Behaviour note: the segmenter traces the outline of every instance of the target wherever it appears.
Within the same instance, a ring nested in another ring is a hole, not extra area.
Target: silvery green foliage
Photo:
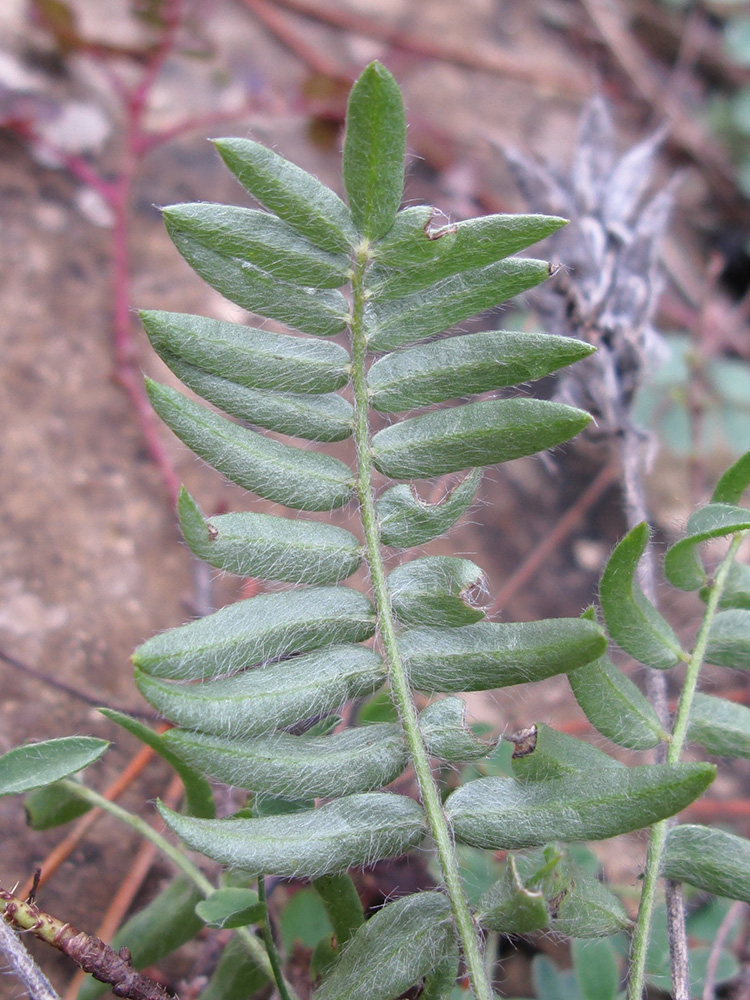
[[[178,251],[208,283],[246,310],[287,324],[291,333],[167,312],[141,314],[155,351],[184,383],[228,418],[169,387],[147,383],[156,412],[196,454],[243,489],[288,509],[272,514],[249,510],[211,516],[184,490],[177,509],[185,541],[195,555],[219,569],[286,585],[146,640],[133,655],[139,691],[175,728],[163,737],[117,712],[108,715],[176,767],[188,791],[182,814],[160,806],[163,819],[185,844],[250,879],[264,875],[312,879],[337,932],[316,957],[321,1000],[392,1000],[424,979],[424,997],[441,1000],[451,994],[461,954],[478,1000],[491,997],[477,936],[480,926],[512,933],[545,928],[583,938],[612,935],[628,923],[621,905],[595,878],[578,871],[561,846],[535,851],[546,842],[599,839],[642,828],[683,809],[709,785],[715,768],[703,762],[624,767],[602,751],[543,726],[532,726],[517,742],[511,775],[490,774],[443,794],[429,763],[482,762],[494,749],[471,733],[459,693],[507,687],[565,673],[591,723],[612,740],[636,749],[653,747],[667,736],[651,706],[606,656],[607,637],[593,616],[522,623],[486,621],[482,606],[486,583],[481,567],[468,560],[414,552],[449,529],[472,504],[483,468],[562,444],[587,426],[590,416],[567,403],[493,393],[561,370],[593,353],[580,337],[489,331],[465,335],[445,330],[549,278],[548,262],[511,256],[563,227],[561,217],[496,215],[435,228],[429,206],[402,209],[406,123],[399,89],[388,71],[375,62],[361,75],[350,95],[342,170],[349,205],[309,174],[251,139],[219,139],[217,151],[261,209],[204,204],[170,206],[164,215]],[[649,219],[637,215],[642,162],[653,154],[654,141],[616,166],[602,135],[607,115],[594,108],[572,188],[590,215],[571,246],[583,272],[580,301],[612,333],[602,365],[641,365],[657,278],[635,264],[651,261],[667,202],[657,199]],[[602,583],[602,607],[612,636],[645,662],[667,669],[688,655],[634,581],[644,541],[641,528],[618,546]],[[131,922],[135,956],[171,947],[160,929],[169,912],[176,942],[198,916],[251,922],[265,907],[245,884],[229,901],[226,893],[198,910],[180,879]],[[366,922],[349,871],[434,844],[445,884],[395,901]],[[0,759],[0,796],[36,788],[77,772],[106,748],[100,741],[75,739],[20,748]],[[748,527],[738,499],[749,478],[744,466],[721,483],[712,505],[671,560],[674,585],[711,588],[694,545]],[[454,841],[491,851],[532,849],[530,855],[511,855],[504,875],[472,912],[461,886]],[[229,947],[201,1000],[241,1000],[268,978],[237,942]],[[746,579],[740,578],[713,639],[715,662],[736,662],[747,652]],[[399,721],[338,728],[337,708],[386,688]],[[216,818],[208,777],[248,790],[252,798],[241,816]],[[436,504],[421,500],[417,481],[460,472]],[[612,305],[613,256],[628,261],[628,285]],[[691,872],[693,843],[675,843],[670,864]],[[559,193],[561,209],[577,205],[539,172],[529,174],[529,185]],[[411,765],[417,777],[417,798],[390,786]],[[349,504],[351,530],[325,523],[324,514]],[[741,713],[727,713],[723,744],[748,723]],[[346,583],[363,566],[370,579],[368,594]],[[605,198],[611,171],[620,178],[618,200]],[[545,297],[556,316],[563,298],[554,287]],[[325,450],[333,441],[350,443],[349,454]],[[631,344],[625,325],[637,321],[639,334]],[[82,995],[93,1000],[98,990],[89,982]]]
[[[536,292],[533,299],[547,329],[594,344],[599,350],[584,363],[571,369],[559,378],[555,398],[588,409],[596,419],[596,432],[607,437],[631,429],[630,410],[636,390],[665,355],[666,348],[652,321],[663,283],[658,258],[660,244],[669,220],[673,197],[670,187],[651,193],[656,157],[666,134],[662,129],[618,157],[611,112],[604,98],[590,100],[583,113],[573,162],[568,172],[548,163],[543,164],[517,151],[504,149],[521,191],[533,210],[563,215],[571,223],[550,241],[561,267],[554,277]]]

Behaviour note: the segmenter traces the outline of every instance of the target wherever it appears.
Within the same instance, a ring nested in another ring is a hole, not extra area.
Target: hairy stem
[[[388,593],[373,491],[366,364],[367,346],[364,325],[365,290],[364,278],[369,258],[366,246],[357,253],[352,281],[354,297],[351,325],[352,343],[352,379],[355,409],[354,435],[357,454],[357,487],[365,544],[365,550],[377,613],[380,642],[388,668],[391,696],[400,718],[415,772],[422,802],[435,844],[446,891],[450,900],[467,970],[476,1000],[491,1000],[492,994],[483,959],[477,930],[462,885],[451,832],[442,807],[440,795],[430,767],[429,758],[419,730],[417,714],[398,647],[395,626]]]
[[[6,966],[8,971],[15,975],[32,1000],[61,1000],[44,974],[36,964],[20,940],[17,934],[0,913],[0,958]]]
[[[74,781],[64,780],[62,783],[69,792],[115,817],[155,845],[206,897],[216,890],[214,884],[178,849],[146,822],[92,790]],[[271,980],[275,978],[271,961],[264,947],[248,928],[239,928],[235,931],[242,939],[254,961]],[[287,995],[283,1000],[298,1000],[292,988],[286,983]]]
[[[257,880],[257,888],[259,901],[265,904],[265,911],[261,927],[261,931],[276,986],[281,1000],[291,1000],[286,982],[283,976],[281,961],[274,938],[270,915],[268,909],[264,877],[260,875]]]
[[[738,534],[733,536],[727,553],[720,565],[711,586],[702,623],[688,665],[667,754],[667,762],[673,764],[679,761],[687,735],[692,704],[708,643],[710,630],[716,616],[728,574],[744,535]],[[645,981],[645,966],[659,876],[669,822],[665,820],[655,824],[651,829],[648,853],[638,916],[632,942],[631,965],[627,996],[628,1000],[641,1000]]]

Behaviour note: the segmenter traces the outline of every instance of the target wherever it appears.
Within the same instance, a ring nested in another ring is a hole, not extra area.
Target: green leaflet
[[[139,315],[152,346],[169,365],[177,358],[206,372],[250,388],[272,391],[321,394],[331,392],[347,384],[350,361],[348,351],[337,344],[273,332],[193,315],[155,311],[141,311]]]
[[[576,975],[581,991],[582,1000],[616,1000],[620,978],[617,958],[611,943],[606,941],[574,941],[572,946]]]
[[[468,560],[444,556],[429,556],[400,565],[388,575],[387,582],[393,612],[403,625],[439,625],[454,627],[474,623],[484,618],[484,611],[474,603],[487,592],[487,582],[483,571],[473,563]]]
[[[273,276],[296,285],[314,288],[339,288],[349,280],[351,264],[348,255],[330,253],[316,246],[277,216],[268,212],[227,205],[207,203],[187,203],[168,207],[163,210],[165,225],[179,249],[181,238],[213,251],[230,260],[235,259],[241,265],[247,261]]]
[[[373,249],[374,262],[368,273],[368,288],[374,296],[383,301],[416,291],[454,274],[488,265],[526,248],[556,231],[567,223],[562,218],[538,215],[489,215],[452,224],[432,225],[439,213],[426,206],[418,206],[399,213],[392,229]]]
[[[750,756],[750,709],[743,705],[734,703],[722,698],[696,692],[693,699],[688,732],[688,739],[699,744],[711,755],[734,758]]]
[[[101,757],[110,745],[107,741],[90,737],[65,737],[14,748],[0,757],[0,796],[23,793],[52,783],[76,773]]]
[[[750,566],[734,561],[731,565],[720,597],[719,606],[722,609],[739,608],[750,609]],[[700,593],[701,600],[707,601],[710,592],[708,588],[703,588]]]
[[[738,532],[750,530],[750,510],[725,504],[709,504],[696,511],[688,520],[685,537],[670,547],[665,555],[664,568],[665,575],[672,585],[683,590],[696,590],[708,583],[708,576],[696,549],[699,544],[712,538],[729,536]]]
[[[606,637],[595,623],[580,619],[550,619],[526,623],[497,623],[483,622],[457,629],[421,628],[406,631],[399,640],[399,647],[406,666],[411,685],[421,691],[476,691],[535,681],[575,669],[602,655],[606,645]]]
[[[478,738],[466,723],[466,705],[461,699],[454,697],[446,697],[434,702],[421,711],[419,718],[419,727],[428,752],[432,756],[451,762],[464,762],[478,760],[488,755],[498,745],[496,740],[486,742]]]
[[[502,877],[484,893],[478,904],[480,923],[487,928],[506,933],[527,933],[533,930],[547,928],[573,938],[592,938],[609,936],[628,927],[630,923],[627,913],[619,899],[580,865],[574,863],[557,848],[550,846],[541,851],[533,851],[525,856],[510,855]],[[520,930],[523,925],[529,926],[527,931]]]
[[[361,641],[372,636],[375,630],[374,610],[368,598],[349,587],[320,587],[264,594],[236,603],[191,623],[153,637],[137,648],[132,658],[134,665],[142,671],[156,677],[190,680],[215,677],[259,663],[337,643]]]
[[[742,609],[723,611],[716,616],[711,625],[705,657],[706,661],[716,665],[745,670],[750,669],[750,610]]]
[[[682,824],[669,830],[661,873],[663,877],[686,882],[702,890],[733,899],[750,903],[750,841],[718,829],[698,825]]]
[[[550,276],[549,265],[545,261],[516,258],[511,258],[442,279],[426,289],[412,293],[401,298],[381,303],[373,301],[366,317],[368,329],[368,347],[375,351],[388,351],[435,335],[536,285]]]
[[[295,508],[309,510],[329,510],[345,504],[352,497],[352,472],[346,464],[330,456],[300,449],[271,439],[235,424],[187,398],[177,391],[147,379],[146,386],[153,407],[172,431],[200,457],[237,484],[265,498]]]
[[[568,674],[568,680],[577,702],[592,725],[603,735],[617,744],[635,750],[651,749],[666,737],[654,708],[633,682],[621,672],[606,655]]]
[[[41,831],[57,827],[80,817],[90,810],[91,806],[69,790],[63,782],[55,782],[33,790],[24,800],[24,808],[27,824],[32,830]]]
[[[198,902],[195,908],[196,914],[206,925],[222,929],[230,929],[254,924],[263,919],[266,911],[266,905],[259,901],[258,893],[248,888],[228,886],[218,889],[206,898]]]
[[[238,138],[222,138],[213,142],[226,164],[250,194],[254,196],[265,208],[274,213],[318,246],[332,253],[349,251],[356,241],[357,235],[348,208],[334,192],[310,174],[266,147],[254,141]]]
[[[368,371],[368,385],[372,394],[372,404],[376,410],[391,412],[404,410],[538,379],[557,369],[578,361],[592,353],[594,348],[574,338],[542,334],[489,331],[454,337],[392,353],[376,361]]]
[[[374,465],[384,474],[393,478],[428,477],[473,467],[496,464],[545,450],[566,441],[581,431],[590,421],[590,415],[566,405],[544,401],[518,398],[475,402],[410,418],[385,428],[373,436],[372,443]]]
[[[202,898],[201,892],[187,879],[179,876],[174,879],[145,907],[128,919],[112,938],[111,945],[115,950],[125,946],[130,950],[135,968],[142,969],[149,967],[197,935],[203,925],[195,913],[195,906]],[[77,995],[77,1000],[93,1000],[108,992],[109,987],[87,975]]]
[[[736,461],[722,476],[717,484],[711,499],[712,503],[730,504],[734,505],[738,504],[744,492],[750,485],[750,452],[747,452]]]
[[[268,981],[268,977],[258,966],[250,954],[244,941],[235,935],[230,940],[222,952],[219,962],[207,986],[197,1000],[247,1000],[255,995]]]
[[[337,950],[347,942],[364,922],[364,911],[356,888],[351,877],[346,873],[336,875],[325,875],[313,880],[312,885],[323,902],[334,932]]]
[[[232,677],[196,685],[183,685],[161,681],[136,669],[135,682],[142,695],[163,715],[181,726],[235,738],[258,735],[294,725],[304,719],[328,714],[352,698],[371,694],[383,684],[387,672],[380,656],[370,649],[355,645],[328,646],[317,652],[261,667]]]
[[[346,946],[336,966],[315,995],[317,1000],[394,1000],[430,973],[455,950],[455,937],[448,898],[442,892],[424,891],[401,898],[384,906],[356,932]]]
[[[362,558],[362,545],[352,533],[333,525],[300,519],[292,520],[274,515],[244,512],[216,516],[206,521],[190,494],[183,488],[178,499],[178,509],[182,531],[186,542],[195,555],[214,566],[244,577],[255,577],[307,584],[331,584],[350,576],[360,565]]]
[[[545,781],[522,782],[508,778],[485,778],[469,782],[451,794],[444,805],[459,841],[491,850],[523,848],[540,845],[550,840],[600,840],[642,828],[678,812],[703,793],[714,778],[717,769],[706,763],[682,763],[673,765],[650,765],[614,768]]]
[[[347,325],[348,303],[340,291],[329,289],[311,289],[286,281],[251,263],[233,256],[229,257],[193,235],[183,231],[172,224],[167,210],[165,214],[165,223],[175,246],[187,262],[205,281],[226,298],[247,310],[282,322],[305,333],[321,336],[328,336],[341,332]]]
[[[171,729],[165,738],[177,754],[192,766],[227,784],[270,795],[301,798],[334,797],[369,791],[387,785],[399,775],[406,765],[407,756],[400,725],[383,723],[344,730],[333,735],[309,737],[280,733],[248,740]]]
[[[525,885],[519,874],[515,856],[511,854],[502,875],[479,900],[477,919],[484,928],[508,934],[529,934],[549,927],[550,919],[548,904],[543,892],[538,889]]]
[[[208,818],[215,817],[215,805],[211,788],[203,776],[187,764],[172,751],[164,737],[130,716],[111,709],[102,708],[98,711],[110,720],[123,728],[152,749],[176,771],[183,783],[186,794],[186,811],[193,815]]]
[[[482,473],[480,469],[474,469],[436,504],[429,504],[420,499],[411,485],[402,484],[391,487],[378,498],[376,505],[382,544],[406,548],[424,543],[448,530],[468,508],[473,502]]]
[[[391,228],[403,196],[406,123],[401,93],[394,78],[382,64],[375,62],[369,64],[354,84],[348,99],[342,166],[344,182],[354,224],[370,240],[380,239]]]
[[[622,649],[641,662],[654,668],[665,669],[673,667],[686,657],[673,630],[643,593],[636,580],[638,563],[649,542],[649,526],[644,522],[632,529],[619,543],[610,557],[601,578],[600,589],[601,606],[609,633]]]
[[[387,857],[395,857],[418,845],[425,833],[423,812],[418,804],[405,796],[382,793],[369,793],[338,799],[312,811],[250,819],[203,820],[181,815],[159,804],[159,811],[167,824],[188,846],[223,864],[255,874],[262,873],[284,877],[309,878],[370,864]]]
[[[353,411],[351,404],[336,393],[318,395],[291,393],[280,393],[248,388],[230,380],[206,372],[202,369],[165,354],[164,360],[181,381],[198,394],[233,416],[276,432],[300,437],[309,440],[328,442],[342,440],[352,435]]]
[[[602,769],[623,767],[622,763],[590,744],[558,731],[542,723],[531,726],[516,736],[507,737],[515,746],[511,761],[514,777],[521,781],[544,781],[569,775],[577,775]]]

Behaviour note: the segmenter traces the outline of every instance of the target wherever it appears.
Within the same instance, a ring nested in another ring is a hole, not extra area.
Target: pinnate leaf
[[[52,783],[76,773],[100,758],[110,745],[107,741],[90,737],[65,737],[14,748],[0,757],[0,796],[23,793]]]

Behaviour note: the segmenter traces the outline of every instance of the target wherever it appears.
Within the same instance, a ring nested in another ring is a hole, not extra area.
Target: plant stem
[[[267,904],[267,895],[265,889],[265,881],[263,876],[259,875],[257,879],[257,888],[259,901],[265,905],[265,911],[261,927],[261,931],[269,961],[273,972],[273,977],[281,1000],[291,1000],[283,975],[280,958],[273,935],[273,931]]]
[[[93,790],[74,781],[64,780],[62,783],[69,792],[115,817],[152,843],[206,896],[215,891],[215,886],[183,853],[142,819],[103,797]],[[246,946],[254,961],[270,979],[275,979],[275,974],[271,960],[264,947],[248,928],[243,927],[236,930]],[[299,1000],[289,985],[285,983],[287,992],[283,1000]]]
[[[405,669],[399,653],[395,625],[391,609],[382,554],[372,481],[372,463],[369,422],[369,401],[366,376],[367,343],[364,325],[365,289],[365,273],[369,259],[367,247],[363,247],[357,253],[352,281],[353,290],[352,341],[352,380],[355,410],[354,436],[357,455],[357,486],[365,544],[365,549],[378,619],[379,637],[388,668],[391,696],[403,727],[424,808],[435,844],[447,895],[450,900],[467,971],[476,1000],[492,1000],[492,991],[483,960],[477,930],[463,889],[451,834],[418,725],[417,711],[412,698]]]
[[[707,601],[703,619],[694,648],[689,660],[667,754],[667,763],[672,764],[679,762],[687,735],[692,704],[707,647],[711,627],[716,616],[726,580],[737,551],[745,536],[741,533],[733,536],[729,548],[716,573]],[[627,996],[628,1000],[641,1000],[645,983],[645,966],[657,888],[668,829],[668,820],[657,823],[651,828],[646,866],[638,916],[632,942],[631,962]]]

